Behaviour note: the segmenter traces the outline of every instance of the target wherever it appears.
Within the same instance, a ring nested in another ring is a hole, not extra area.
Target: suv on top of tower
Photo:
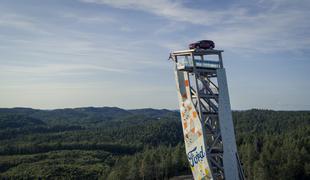
[[[215,48],[215,45],[213,41],[211,40],[200,40],[202,41],[198,41],[194,43],[189,44],[189,49],[211,49]]]

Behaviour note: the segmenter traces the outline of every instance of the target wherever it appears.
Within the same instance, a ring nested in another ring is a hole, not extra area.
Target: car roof
[[[199,42],[214,42],[211,40],[199,40],[201,41],[196,41]]]

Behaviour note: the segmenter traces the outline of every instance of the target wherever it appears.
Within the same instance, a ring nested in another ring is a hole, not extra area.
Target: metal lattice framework
[[[237,153],[231,115],[225,71],[223,67],[222,54],[223,50],[186,50],[184,51],[177,51],[170,54],[170,56],[176,63],[176,75],[180,105],[186,151],[191,164],[192,171],[195,179],[243,179],[243,176]],[[186,116],[189,112],[191,103],[198,115],[197,120],[191,116]],[[196,150],[201,146],[201,151]],[[220,131],[224,131],[224,142],[223,139],[223,132]],[[224,149],[227,152],[224,156]],[[208,57],[213,57],[212,61]],[[188,129],[188,123],[191,126]],[[227,172],[229,171],[236,171],[234,172]],[[202,137],[198,135],[202,134]]]

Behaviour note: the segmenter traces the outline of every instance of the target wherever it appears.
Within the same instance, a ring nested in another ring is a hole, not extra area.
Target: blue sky
[[[213,1],[209,0],[159,0],[153,1],[141,0],[0,0],[0,107],[28,107],[48,109],[56,108],[90,106],[116,106],[129,109],[147,107],[177,109],[178,104],[172,63],[167,60],[169,52],[187,48],[188,43],[202,39],[214,39],[217,49],[224,49],[224,63],[227,72],[232,109],[241,109],[258,108],[284,110],[310,110],[310,71],[310,20],[310,1],[304,0],[250,0],[246,1],[228,0]]]

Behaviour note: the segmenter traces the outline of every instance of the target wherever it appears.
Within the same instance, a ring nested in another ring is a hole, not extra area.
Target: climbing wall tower
[[[186,152],[193,175],[195,179],[220,179],[235,180],[244,179],[237,151],[229,97],[225,70],[223,66],[222,54],[223,50],[216,50],[210,49],[206,50],[198,49],[190,49],[192,50],[176,51],[170,54],[170,58],[175,62],[175,72],[179,102]]]

